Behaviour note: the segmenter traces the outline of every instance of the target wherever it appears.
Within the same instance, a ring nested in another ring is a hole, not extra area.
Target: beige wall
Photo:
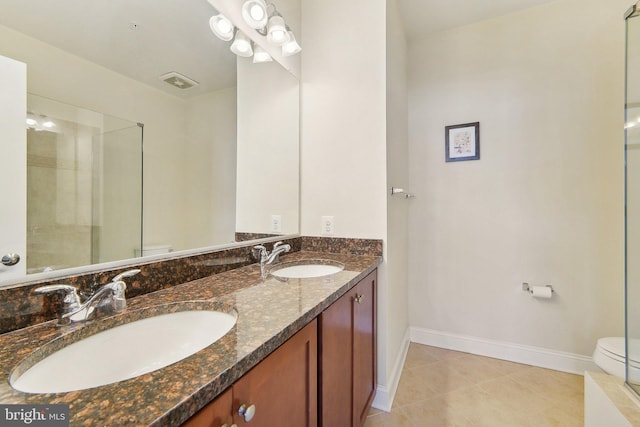
[[[304,42],[302,60],[301,137],[301,234],[306,235],[321,236],[321,216],[334,216],[334,236],[339,237],[374,238],[384,240],[384,261],[378,271],[378,398],[391,390],[393,379],[391,370],[398,358],[402,336],[397,336],[406,324],[406,312],[402,278],[397,279],[389,277],[387,264],[394,255],[388,251],[387,166],[387,2],[382,0],[363,0],[349,1],[302,1],[302,32]],[[399,29],[395,29],[390,41],[401,45]],[[391,170],[397,171],[403,159],[395,159]],[[402,64],[391,65],[395,73],[402,74]],[[391,135],[402,135],[395,122]],[[401,290],[393,297],[389,296],[397,285]],[[402,121],[402,110],[392,116]],[[402,103],[401,94],[391,104]],[[377,405],[385,406],[384,398]],[[399,219],[394,215],[393,223]]]
[[[590,356],[598,337],[623,334],[623,132],[624,23],[622,15],[629,1],[563,0],[518,13],[443,32],[409,45],[409,82],[410,184],[417,195],[410,213],[410,322],[415,327]],[[444,126],[474,121],[481,122],[481,161],[444,163]],[[521,290],[521,283],[552,284],[557,293],[552,300],[535,300]]]
[[[386,156],[385,135],[386,131],[385,76],[385,2],[381,0],[372,1],[358,0],[348,1],[302,1],[302,24],[304,44],[304,53],[302,57],[302,97],[301,186],[302,234],[318,237],[321,233],[321,217],[329,215],[335,218],[335,237],[385,238],[386,234]]]

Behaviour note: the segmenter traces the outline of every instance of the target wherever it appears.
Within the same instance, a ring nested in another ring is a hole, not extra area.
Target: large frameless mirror
[[[133,2],[122,0],[88,2],[80,0],[0,0],[0,55],[26,64],[26,107],[24,123],[26,151],[18,161],[25,165],[26,209],[15,224],[3,225],[23,233],[24,249],[0,243],[0,255],[22,252],[21,273],[11,274],[12,267],[0,266],[0,285],[15,285],[26,279],[25,274],[37,273],[37,279],[69,273],[69,268],[148,255],[230,245],[238,241],[275,235],[291,235],[299,232],[299,79],[276,61],[260,64],[238,57],[210,31],[209,18],[217,12],[206,0],[183,2],[160,0]],[[289,24],[299,27],[299,2],[282,0]],[[54,128],[44,128],[41,122],[58,120]]]

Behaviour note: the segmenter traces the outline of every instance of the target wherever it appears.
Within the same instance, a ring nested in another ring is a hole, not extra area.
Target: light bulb
[[[269,53],[265,51],[262,47],[256,44],[254,48],[253,60],[253,64],[254,63],[272,62],[272,58]]]
[[[251,46],[251,42],[247,36],[243,33],[241,31],[237,31],[233,42],[230,47],[230,50],[237,55],[243,57],[249,57],[253,55],[253,51]]]
[[[210,27],[213,33],[219,38],[224,41],[228,41],[232,39],[234,34],[234,27],[230,20],[223,15],[219,14],[211,17],[209,21]]]
[[[265,0],[247,0],[243,3],[241,11],[244,20],[251,28],[258,29],[262,29],[266,26],[268,18],[267,11],[267,5]]]
[[[272,44],[279,46],[283,44],[288,40],[288,36],[284,20],[281,16],[275,15],[269,19],[268,23],[267,40]]]
[[[282,50],[283,56],[290,56],[294,55],[298,53],[302,50],[301,46],[297,42],[292,31],[288,31],[288,40],[282,46]]]
[[[225,34],[229,33],[231,31],[232,27],[229,22],[225,21],[226,20],[222,20],[220,21],[219,22],[218,27],[221,32]]]
[[[253,19],[257,21],[259,21],[263,19],[266,14],[264,9],[258,5],[257,4],[253,4],[250,9],[250,14]]]

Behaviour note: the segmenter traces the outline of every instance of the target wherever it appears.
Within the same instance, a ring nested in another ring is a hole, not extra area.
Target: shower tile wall
[[[91,263],[91,170],[90,131],[79,132],[74,126],[61,126],[60,121],[56,132],[29,129],[27,133],[27,183],[28,189],[27,208],[27,269],[31,272],[41,271],[46,267],[61,268]],[[89,138],[89,144],[82,144],[85,138]]]

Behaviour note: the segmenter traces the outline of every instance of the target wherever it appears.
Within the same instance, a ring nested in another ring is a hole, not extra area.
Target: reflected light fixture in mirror
[[[35,114],[28,112],[26,119],[26,127],[33,130],[38,131],[48,130],[53,132],[57,126],[55,122],[46,116],[43,115],[37,116]]]
[[[209,23],[211,29],[214,34],[218,37],[224,41],[229,41],[233,38],[234,34],[234,26],[228,18],[221,14],[211,16]]]
[[[235,54],[242,57],[250,57],[254,54],[253,51],[251,42],[247,36],[239,30],[236,30],[236,34],[233,42],[230,47],[230,50]]]

